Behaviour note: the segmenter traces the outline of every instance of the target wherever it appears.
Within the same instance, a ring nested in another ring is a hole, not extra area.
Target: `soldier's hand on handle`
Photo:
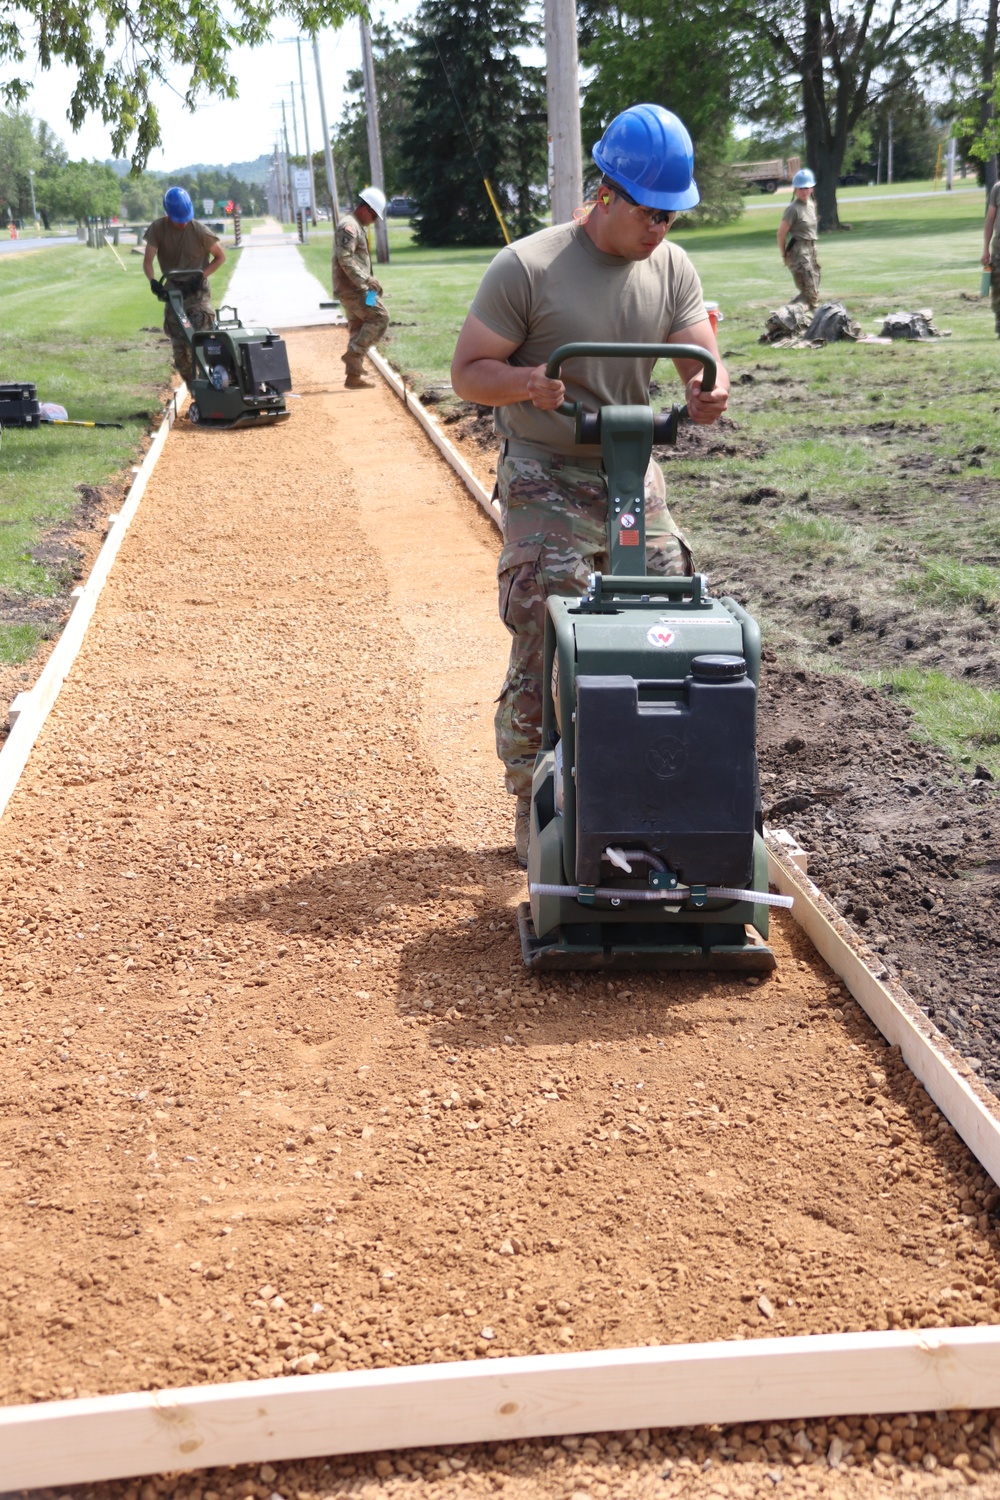
[[[166,291],[162,279],[151,278],[149,278],[150,287],[154,295],[161,301],[166,301]]]
[[[686,383],[686,401],[689,418],[694,422],[705,424],[713,422],[726,410],[728,399],[728,389],[723,385],[716,385],[710,392],[702,392],[702,375],[695,375]]]
[[[533,405],[540,410],[556,410],[566,399],[565,385],[561,380],[548,378],[544,364],[531,369],[527,376],[527,386],[528,396]]]
[[[981,259],[981,264],[984,269],[991,269],[991,254],[988,249],[983,252]]]
[[[381,284],[375,277],[369,277],[365,288],[369,290],[374,290],[376,294],[381,295],[383,289]]]

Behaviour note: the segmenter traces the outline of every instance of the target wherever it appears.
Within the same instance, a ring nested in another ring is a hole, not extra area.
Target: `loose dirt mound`
[[[301,407],[286,427],[224,436],[182,426],[170,439],[74,670],[0,830],[0,913],[3,919],[0,1288],[5,1297],[0,1399],[8,1403],[99,1391],[435,1360],[758,1335],[998,1321],[1000,1299],[991,1185],[915,1082],[788,923],[777,927],[778,976],[759,985],[709,976],[530,979],[522,967],[512,916],[524,889],[510,849],[510,807],[492,751],[490,718],[507,646],[494,614],[495,534],[386,390],[347,394],[333,385],[341,336],[314,331],[291,341]],[[676,1445],[639,1434],[638,1449],[602,1447],[591,1466],[529,1445],[469,1465],[524,1494],[594,1481],[595,1497],[653,1483]],[[748,1483],[808,1452],[789,1427],[696,1435],[688,1453],[746,1453]],[[933,1438],[944,1459],[982,1447],[989,1421]],[[933,1450],[901,1426],[887,1452],[912,1465]],[[352,1464],[324,1482],[316,1466],[290,1470],[305,1493],[357,1470]],[[249,1494],[240,1475],[212,1479],[216,1492]],[[443,1484],[438,1454],[417,1464]],[[869,1463],[872,1435],[848,1459]]]

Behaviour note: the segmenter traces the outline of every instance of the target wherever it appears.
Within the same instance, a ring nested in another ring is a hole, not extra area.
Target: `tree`
[[[81,160],[50,168],[40,175],[36,187],[39,205],[44,205],[51,218],[86,223],[88,219],[107,220],[119,214],[122,198],[122,183],[111,167],[99,162]]]
[[[415,221],[416,240],[425,245],[502,243],[502,235],[483,180],[488,179],[512,235],[521,236],[536,228],[547,174],[546,111],[542,71],[522,63],[518,50],[539,42],[537,28],[525,19],[521,0],[424,0],[413,27],[402,143],[405,178],[420,205]]]
[[[151,150],[161,143],[159,118],[150,94],[155,84],[166,81],[169,70],[179,66],[188,72],[184,101],[192,111],[205,95],[235,99],[239,91],[229,63],[232,48],[243,45],[258,46],[270,42],[274,23],[283,16],[309,34],[367,10],[365,0],[87,0],[0,0],[0,66],[28,69],[0,84],[0,99],[10,105],[23,104],[29,96],[35,59],[46,70],[56,61],[64,62],[76,75],[66,117],[76,131],[90,113],[99,113],[110,131],[112,151],[118,158],[130,153],[134,165],[143,169]]]
[[[695,149],[695,176],[703,202],[689,217],[721,223],[742,213],[742,186],[728,168],[731,123],[737,108],[742,55],[729,46],[728,3],[669,0],[581,0],[581,62],[594,70],[586,90],[581,121],[585,157],[612,118],[627,106],[641,101],[664,105],[681,118],[691,134]]]
[[[752,4],[746,0],[738,35],[730,40],[756,62],[748,77],[760,79],[756,86],[748,82],[745,109],[752,119],[787,118],[794,110],[802,119],[808,164],[817,175],[816,197],[821,230],[840,228],[836,191],[850,134],[864,114],[890,91],[901,64],[941,57],[954,40],[944,21],[950,14],[951,0],[843,0],[765,0]]]
[[[408,191],[403,155],[402,130],[406,115],[406,90],[410,72],[410,57],[405,29],[396,34],[381,19],[370,27],[386,192],[388,196]],[[347,74],[346,86],[347,100],[333,141],[334,169],[340,182],[356,191],[371,182],[366,123],[363,76],[360,69]],[[324,161],[322,179],[326,182]]]
[[[963,147],[982,164],[981,177],[988,192],[998,180],[998,163],[997,154],[1000,149],[1000,79],[997,75],[998,0],[988,0],[984,15],[968,17],[967,35],[972,47],[971,67],[968,71],[975,76],[974,97],[966,100],[963,112],[966,116],[959,126]]]
[[[20,110],[0,113],[0,205],[6,204],[11,218],[19,218],[30,209],[30,172],[39,166],[39,151],[32,115]]]
[[[878,141],[887,142],[891,120],[893,140],[893,180],[915,180],[933,176],[941,133],[933,121],[931,107],[911,72],[904,68],[898,72],[881,98],[865,115],[860,123],[862,128],[866,127],[872,143],[866,160],[871,163],[878,150]]]

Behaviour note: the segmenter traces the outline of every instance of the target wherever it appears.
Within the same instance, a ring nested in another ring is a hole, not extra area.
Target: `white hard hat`
[[[813,173],[810,169],[804,168],[795,173],[792,180],[793,188],[797,189],[811,187],[815,186],[816,179]]]
[[[384,193],[379,187],[367,186],[359,192],[359,199],[368,205],[380,220],[385,218],[386,198]]]

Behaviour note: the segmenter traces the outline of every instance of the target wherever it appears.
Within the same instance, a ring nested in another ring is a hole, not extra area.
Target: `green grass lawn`
[[[776,350],[757,343],[768,313],[796,290],[778,255],[774,234],[790,193],[747,197],[754,210],[721,230],[676,226],[674,236],[693,258],[706,293],[721,306],[720,346],[733,378],[730,423],[712,444],[683,448],[665,463],[672,508],[715,586],[738,594],[757,612],[783,660],[857,673],[903,693],[927,734],[967,761],[982,761],[1000,777],[1000,752],[993,726],[1000,720],[1000,659],[992,650],[1000,601],[1000,384],[997,343],[988,304],[978,300],[984,195],[958,180],[952,195],[921,182],[840,191],[840,215],[852,228],[820,240],[823,297],[843,300],[867,333],[878,333],[887,311],[929,307],[950,337],[931,344],[834,344],[820,351]],[[379,270],[392,320],[386,354],[418,388],[446,388],[454,341],[493,249],[443,251],[416,247],[407,224],[390,228],[392,262]],[[301,253],[314,273],[329,285],[330,236],[318,233]],[[676,399],[678,389],[670,371],[659,370],[658,404]]]
[[[65,560],[51,561],[38,550],[42,536],[68,524],[80,500],[80,486],[97,487],[132,463],[171,376],[170,349],[161,332],[163,306],[154,299],[142,271],[142,258],[121,247],[124,271],[109,251],[70,246],[4,256],[0,265],[2,328],[0,335],[0,381],[33,381],[40,399],[65,406],[71,418],[124,423],[122,431],[64,427],[6,428],[0,447],[0,603],[7,602],[6,619],[0,616],[0,663],[26,660],[48,627],[30,619],[32,602],[57,597],[73,582]],[[233,254],[212,282],[215,297],[223,295],[236,258]],[[10,619],[21,612],[30,618]]]

